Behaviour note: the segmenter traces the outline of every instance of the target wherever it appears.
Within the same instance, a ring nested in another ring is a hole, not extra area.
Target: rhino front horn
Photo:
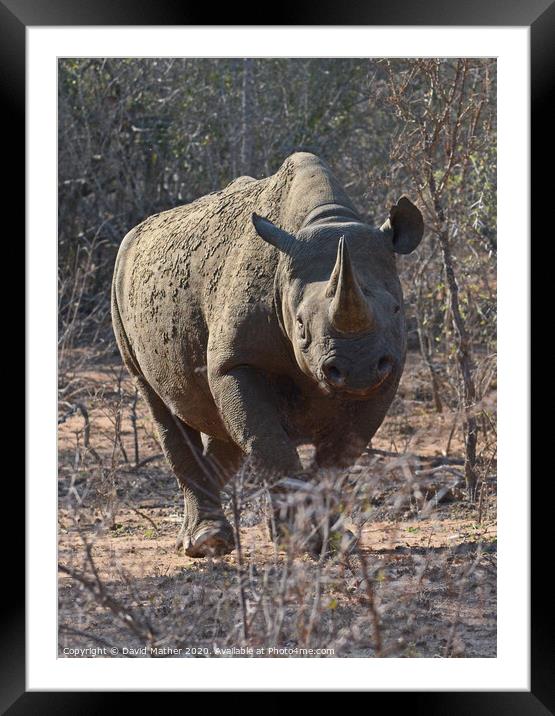
[[[327,286],[326,295],[333,298],[329,308],[329,316],[332,326],[337,330],[343,333],[358,333],[371,330],[374,322],[371,310],[359,285],[350,258],[345,238],[341,237],[339,242],[336,262]]]

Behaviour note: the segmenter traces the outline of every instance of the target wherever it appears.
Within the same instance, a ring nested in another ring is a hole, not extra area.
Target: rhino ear
[[[289,253],[292,245],[295,241],[295,237],[287,232],[281,229],[271,222],[255,213],[252,213],[252,222],[257,233],[262,239],[285,253]]]
[[[398,200],[397,204],[391,207],[389,219],[382,225],[381,230],[391,235],[393,248],[396,253],[403,254],[411,253],[420,244],[424,230],[424,224],[422,215],[420,211],[407,197],[403,196]]]

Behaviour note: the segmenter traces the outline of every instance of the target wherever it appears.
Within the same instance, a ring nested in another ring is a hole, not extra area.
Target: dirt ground
[[[155,657],[274,656],[361,657],[496,657],[496,480],[492,428],[484,425],[480,449],[480,488],[477,502],[469,505],[463,492],[460,418],[445,406],[439,415],[428,394],[426,369],[416,354],[410,354],[398,396],[370,449],[340,482],[340,489],[353,494],[347,523],[360,537],[358,550],[323,558],[277,549],[266,526],[265,500],[254,487],[241,485],[240,554],[197,561],[175,551],[174,541],[181,522],[182,502],[174,479],[162,457],[143,400],[135,400],[134,387],[114,354],[94,364],[76,355],[74,373],[63,377],[72,387],[60,409],[59,442],[59,656],[64,657]],[[484,415],[495,415],[495,391],[490,389],[483,402]],[[308,462],[311,448],[301,448],[301,457]]]

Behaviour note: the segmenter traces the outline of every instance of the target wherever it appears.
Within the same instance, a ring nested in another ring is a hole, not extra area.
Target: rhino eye
[[[397,303],[394,307],[393,311],[396,315],[400,310],[400,305],[398,304]]]
[[[296,325],[298,334],[298,336],[301,342],[306,343],[307,339],[306,327],[305,326],[301,318],[297,317],[296,321]]]

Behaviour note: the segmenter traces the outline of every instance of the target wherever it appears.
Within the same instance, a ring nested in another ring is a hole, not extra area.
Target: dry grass
[[[446,408],[440,416],[433,409],[426,366],[415,353],[410,355],[400,391],[372,446],[379,453],[368,453],[346,474],[320,476],[324,503],[342,502],[350,528],[360,535],[359,548],[347,555],[339,546],[334,556],[311,557],[294,548],[279,550],[269,537],[265,493],[245,474],[234,482],[240,517],[241,560],[237,554],[197,561],[175,552],[174,543],[181,517],[182,502],[174,480],[162,458],[146,409],[116,357],[88,359],[86,352],[74,352],[70,401],[60,409],[59,446],[59,652],[61,656],[97,656],[195,656],[476,657],[496,656],[496,504],[494,390],[490,388],[482,402],[479,460],[481,500],[469,505],[463,493],[460,417]],[[232,491],[227,496],[227,509],[233,513]],[[307,461],[311,454],[307,445],[300,456]]]

